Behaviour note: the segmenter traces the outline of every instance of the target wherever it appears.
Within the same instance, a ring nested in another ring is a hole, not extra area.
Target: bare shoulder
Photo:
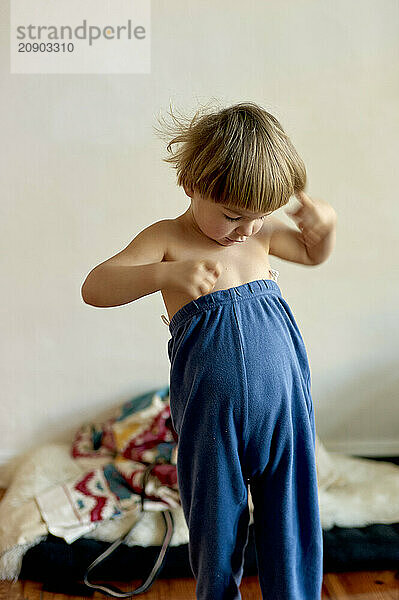
[[[143,264],[148,264],[158,262],[162,262],[167,250],[168,240],[173,233],[174,229],[173,221],[168,219],[164,219],[151,224],[140,231],[124,249],[101,264],[109,264],[121,266],[127,266]]]
[[[147,233],[148,236],[153,235],[157,237],[160,245],[162,245],[164,252],[163,258],[165,258],[168,251],[169,246],[173,245],[173,242],[180,237],[184,230],[182,224],[178,218],[174,219],[164,219],[157,222],[153,224],[147,228],[148,232]]]

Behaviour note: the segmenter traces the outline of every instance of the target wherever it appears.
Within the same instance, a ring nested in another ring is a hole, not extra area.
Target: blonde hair
[[[254,212],[273,211],[288,203],[291,196],[296,192],[304,190],[306,183],[306,170],[303,162],[277,119],[263,108],[252,102],[242,102],[226,108],[209,111],[204,107],[197,110],[191,119],[181,115],[180,121],[174,114],[170,105],[170,111],[173,121],[173,125],[161,124],[161,129],[153,128],[167,143],[167,150],[172,156],[163,159],[166,163],[171,163],[177,171],[177,186],[185,185],[197,190],[199,194],[209,200]],[[178,143],[177,151],[173,152],[171,147]]]

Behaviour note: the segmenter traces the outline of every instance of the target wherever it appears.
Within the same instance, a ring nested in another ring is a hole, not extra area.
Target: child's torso
[[[277,280],[278,272],[270,267],[269,260],[269,246],[270,238],[265,231],[247,239],[244,243],[231,246],[222,246],[213,241],[208,241],[192,236],[181,223],[180,218],[169,221],[170,232],[164,257],[163,262],[180,260],[209,259],[220,261],[224,267],[211,292],[238,286],[259,279],[272,279]],[[167,312],[170,320],[179,309],[194,299],[188,295],[172,290],[161,290]]]

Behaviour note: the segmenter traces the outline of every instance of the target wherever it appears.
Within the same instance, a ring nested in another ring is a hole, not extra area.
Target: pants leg
[[[243,572],[243,560],[249,532],[248,483],[242,467],[243,433],[247,418],[247,401],[246,382],[233,308],[221,307],[192,320],[173,343],[170,404],[173,423],[178,436],[177,475],[182,506],[189,531],[189,555],[191,568],[196,579],[196,599],[201,600],[241,600],[239,589]]]
[[[180,430],[178,447],[177,470],[179,489],[182,505],[189,531],[189,556],[191,568],[196,579],[196,599],[201,600],[239,600],[241,596],[239,589],[243,573],[244,551],[248,541],[249,525],[248,492],[247,484],[242,474],[235,436],[235,429],[231,413],[220,419],[218,423],[209,418],[209,411],[203,410],[194,428],[193,421],[184,420]],[[201,403],[197,396],[196,402]]]
[[[317,479],[314,450],[315,446],[315,433],[313,409],[309,415],[304,407],[292,412],[284,411],[281,417],[284,421],[277,428],[276,435],[272,441],[269,462],[266,468],[252,479],[250,485],[254,508],[254,526],[256,550],[259,572],[259,579],[263,598],[277,600],[320,600],[323,575],[323,541],[319,513]]]
[[[288,304],[279,296],[267,296],[256,301],[237,303],[237,321],[241,336],[248,390],[248,420],[244,435],[245,442],[244,461],[245,471],[248,475],[254,508],[254,528],[260,587],[264,600],[320,600],[323,574],[323,540],[319,512],[315,446],[315,427],[310,385],[310,371],[303,339]]]

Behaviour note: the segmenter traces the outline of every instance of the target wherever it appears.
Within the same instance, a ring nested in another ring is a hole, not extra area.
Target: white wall
[[[101,310],[83,304],[79,290],[90,269],[123,248],[140,231],[156,220],[178,216],[189,204],[182,189],[176,187],[174,170],[160,159],[167,153],[152,129],[160,110],[165,114],[171,100],[178,109],[191,112],[214,97],[225,106],[243,100],[256,101],[278,117],[308,166],[308,194],[328,200],[338,212],[337,246],[328,261],[312,269],[271,257],[271,266],[280,270],[280,286],[301,328],[310,359],[317,431],[327,449],[367,454],[399,454],[398,363],[398,246],[399,212],[397,196],[398,120],[398,36],[399,6],[396,0],[272,1],[267,2],[152,0],[152,73],[144,75],[10,75],[8,10],[3,6],[0,43],[1,89],[0,102],[2,199],[1,406],[0,460],[48,441],[70,441],[78,426],[140,393],[168,385],[167,328],[159,316],[165,311],[160,292],[122,307]]]

